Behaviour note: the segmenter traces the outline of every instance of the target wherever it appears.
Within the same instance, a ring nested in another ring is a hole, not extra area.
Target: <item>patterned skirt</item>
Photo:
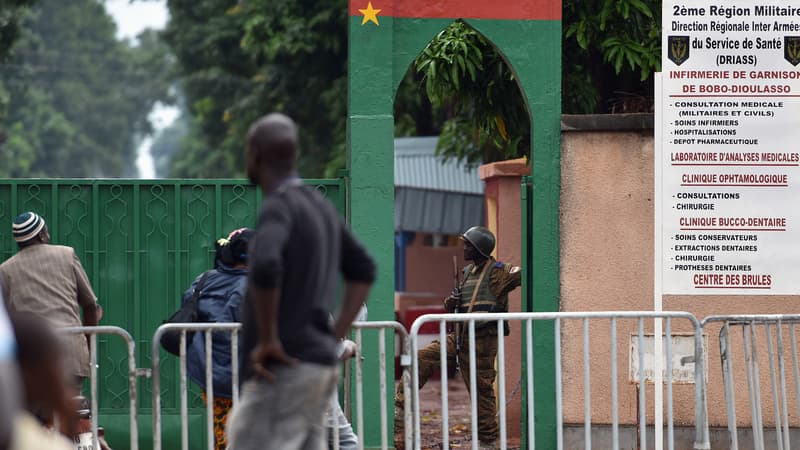
[[[225,429],[228,416],[232,406],[232,399],[228,398],[215,396],[214,399],[213,410],[214,424],[215,450],[226,450],[227,446],[227,438]],[[208,401],[205,390],[202,391],[202,397],[205,404],[208,408]]]

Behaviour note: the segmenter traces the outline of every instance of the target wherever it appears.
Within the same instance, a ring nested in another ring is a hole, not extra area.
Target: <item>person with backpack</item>
[[[254,233],[252,229],[242,228],[232,231],[227,238],[217,241],[216,246],[215,268],[198,276],[183,296],[182,303],[188,302],[194,294],[195,289],[199,289],[196,322],[217,323],[240,322],[239,307],[247,289],[248,261],[248,244]],[[208,406],[214,409],[214,420],[215,450],[224,450],[228,446],[225,430],[228,414],[232,406],[232,384],[239,381],[232,378],[231,332],[212,333],[212,343],[213,405],[208,405],[206,375],[205,332],[196,332],[187,346],[187,376],[203,389],[203,397]]]

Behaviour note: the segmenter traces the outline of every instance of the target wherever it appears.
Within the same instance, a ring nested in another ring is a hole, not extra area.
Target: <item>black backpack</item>
[[[197,322],[199,297],[207,277],[210,271],[206,271],[195,286],[190,299],[168,318],[162,323],[192,323]],[[166,351],[177,356],[180,354],[180,343],[181,331],[172,330],[161,335],[160,342],[162,348]],[[191,342],[194,335],[193,331],[186,331],[187,346]]]

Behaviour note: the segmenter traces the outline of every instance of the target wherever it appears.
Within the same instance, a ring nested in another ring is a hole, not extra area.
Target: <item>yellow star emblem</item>
[[[368,4],[366,9],[361,9],[357,10],[363,15],[362,26],[369,22],[373,22],[377,26],[379,26],[379,22],[377,18],[378,13],[380,13],[382,9],[374,9],[370,1]]]

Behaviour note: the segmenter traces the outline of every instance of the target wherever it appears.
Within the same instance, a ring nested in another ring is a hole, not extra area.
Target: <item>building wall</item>
[[[444,312],[441,301],[453,290],[453,257],[457,257],[457,266],[459,270],[465,265],[462,246],[453,236],[449,239],[453,245],[434,247],[425,244],[426,237],[424,233],[416,233],[412,242],[406,247],[405,280],[405,291],[395,293],[395,309],[398,319],[410,328],[410,323],[406,323],[406,309],[423,309],[430,313],[435,309],[441,309],[434,312]]]
[[[652,130],[636,131],[570,131],[562,133],[561,192],[561,311],[653,310],[654,156]],[[666,296],[663,302],[664,310],[689,311],[699,319],[716,314],[748,314],[797,313],[800,309],[800,296]],[[582,423],[584,409],[582,323],[565,323],[562,332],[562,349],[565,423]],[[592,418],[594,423],[611,423],[610,326],[598,324],[590,328],[590,340]],[[629,336],[636,332],[635,323],[620,323],[617,335],[619,412],[622,423],[636,423],[637,406],[636,387],[628,382]],[[708,398],[710,425],[724,426],[726,421],[718,339],[719,326],[708,330]],[[740,425],[749,425],[750,417],[740,331],[732,335],[737,399],[737,417]],[[774,423],[765,335],[759,334],[759,356],[764,424]],[[674,387],[676,424],[693,424],[693,385]],[[790,420],[796,427],[800,422],[790,406],[796,403],[787,360]],[[649,420],[653,420],[653,395],[650,387],[646,398]],[[689,330],[677,321],[673,326],[673,332]],[[784,330],[784,342],[789,342],[788,331]],[[652,332],[652,324],[646,324],[646,332]]]
[[[421,233],[416,233],[414,240],[406,249],[406,292],[435,294],[441,298],[449,294],[453,287],[453,256],[457,258],[459,270],[464,266],[463,251],[460,243],[456,241],[447,246],[433,247],[425,245],[425,235]]]
[[[560,310],[567,311],[653,310],[653,306],[654,160],[652,128],[643,127],[637,131],[566,131],[562,133],[560,232]],[[457,254],[462,267],[461,247],[426,248],[419,236],[407,249],[407,292],[396,294],[396,309],[441,305],[441,300],[452,288],[452,255]],[[519,177],[500,173],[486,177],[487,223],[498,235],[497,259],[520,263],[520,206]],[[797,313],[800,309],[800,296],[666,296],[663,310],[689,311],[699,319],[716,314],[750,314]],[[584,423],[583,354],[582,322],[564,322],[562,329],[564,423]],[[591,324],[589,351],[593,424],[612,423],[611,399],[610,327],[607,321]],[[637,323],[619,321],[617,331],[618,414],[622,424],[635,424],[637,420],[637,386],[629,382],[630,338],[637,333]],[[707,330],[708,410],[711,426],[726,426],[726,418],[717,326]],[[515,390],[518,379],[521,329],[513,325],[511,336],[506,339],[506,390],[510,400],[508,412],[509,436],[518,436],[520,390]],[[737,417],[740,426],[750,426],[750,416],[740,330],[732,330]],[[774,423],[765,335],[763,329],[758,335],[762,410],[765,426]],[[674,385],[675,424],[694,424],[694,385]],[[789,359],[787,359],[787,384],[790,420],[794,426],[800,426],[797,411]],[[653,421],[653,392],[649,386],[646,399],[648,420]],[[518,290],[510,297],[510,311],[520,311],[520,298]],[[673,322],[673,334],[690,331],[686,323]],[[645,333],[652,333],[652,323],[645,323]],[[784,341],[788,348],[788,330],[783,330]]]

